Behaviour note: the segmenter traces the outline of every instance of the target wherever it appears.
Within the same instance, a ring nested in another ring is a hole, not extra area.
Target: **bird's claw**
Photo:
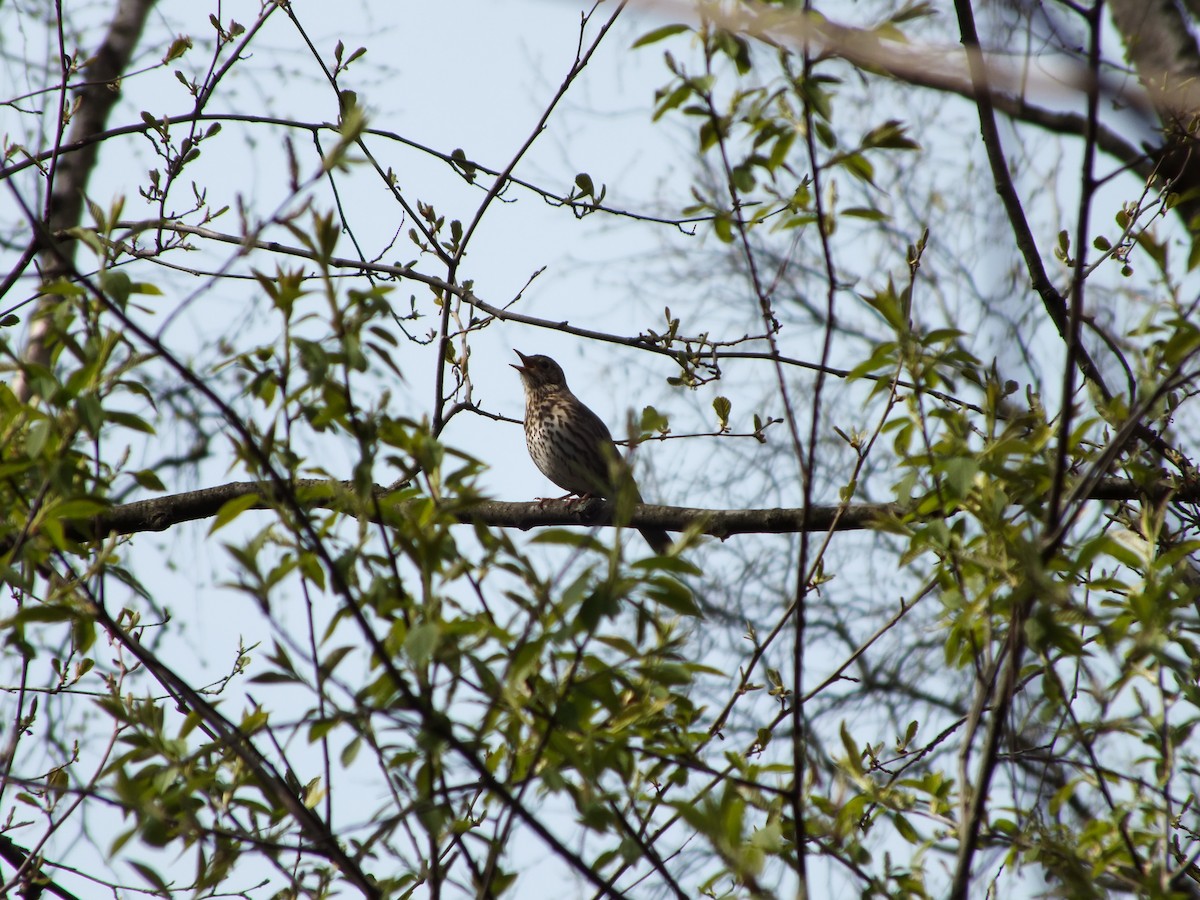
[[[565,502],[568,510],[572,510],[577,506],[593,499],[594,495],[590,493],[577,494],[569,492],[563,496],[550,498],[542,497],[535,498],[538,505],[539,509],[544,509],[546,503],[553,502]]]
[[[553,502],[566,502],[569,509],[574,504],[579,502],[583,499],[588,499],[591,495],[584,495],[581,497],[577,497],[571,492],[559,497],[551,497],[553,498],[541,497],[535,498],[539,509],[544,509],[546,503]]]

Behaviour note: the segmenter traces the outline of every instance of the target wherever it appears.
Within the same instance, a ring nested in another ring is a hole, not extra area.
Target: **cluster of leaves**
[[[895,736],[885,718],[859,725],[857,737],[840,721],[841,756],[804,745],[817,773],[797,784],[791,766],[755,766],[736,787],[743,797],[706,825],[695,823],[725,863],[724,878],[760,891],[763,871],[802,873],[793,805],[781,800],[802,792],[809,807],[805,852],[826,858],[867,894],[927,897],[937,855],[948,851],[952,871],[968,842],[1000,848],[1001,865],[1019,872],[1026,865],[1073,897],[1108,889],[1153,894],[1197,875],[1195,836],[1181,815],[1192,803],[1197,756],[1191,736],[1197,720],[1197,578],[1188,560],[1200,547],[1188,534],[1194,518],[1187,503],[1173,503],[1162,450],[1145,436],[1165,432],[1196,369],[1194,331],[1171,296],[1161,306],[1169,313],[1136,335],[1147,339],[1123,348],[1131,389],[1067,421],[1047,413],[1039,393],[974,357],[955,327],[921,328],[912,315],[911,288],[889,288],[860,298],[890,335],[874,342],[849,378],[870,378],[868,395],[884,406],[891,488],[906,514],[879,523],[900,540],[900,560],[938,601],[937,639],[950,689],[935,693],[917,679],[890,688],[930,706],[928,719]],[[657,116],[676,111],[695,122],[699,151],[719,150],[724,177],[693,209],[713,215],[714,233],[728,243],[766,224],[776,229],[818,224],[825,239],[833,235],[839,215],[886,219],[879,207],[828,208],[818,223],[806,161],[826,179],[840,172],[876,188],[871,152],[918,150],[898,121],[879,122],[852,146],[843,146],[834,127],[837,80],[791,49],[766,41],[782,75],[763,85],[749,40],[710,22],[700,26],[665,25],[638,41],[643,46],[685,35],[700,46],[705,67],[698,75],[668,51],[671,82],[657,93]],[[1095,238],[1102,257],[1085,275],[1109,265],[1128,278],[1138,246],[1167,280],[1165,246],[1148,228],[1175,203],[1169,192],[1148,189],[1118,214],[1119,242]],[[1089,491],[1119,471],[1132,489],[1102,516]],[[786,716],[751,717],[745,726],[760,729],[759,752]],[[796,158],[795,145],[811,128],[818,156]],[[751,868],[727,850],[732,834],[758,862]],[[899,23],[889,19],[872,33],[893,39]],[[1074,266],[1064,231],[1058,257]],[[915,274],[924,237],[906,261]],[[909,858],[897,865],[894,851],[907,845]]]
[[[31,385],[29,401],[4,388],[4,572],[18,610],[4,621],[7,642],[25,658],[23,690],[60,699],[68,689],[94,694],[111,734],[105,753],[56,759],[48,774],[37,774],[24,750],[10,759],[9,781],[25,786],[18,798],[56,817],[64,795],[121,809],[128,822],[105,849],[118,854],[136,837],[144,848],[194,847],[195,873],[186,889],[205,892],[223,883],[249,852],[312,840],[314,849],[286,871],[293,890],[321,894],[338,876],[312,831],[279,793],[291,791],[308,810],[321,810],[328,840],[335,819],[362,812],[345,783],[374,768],[389,787],[367,835],[339,834],[364,872],[384,846],[410,863],[370,877],[382,896],[458,876],[449,860],[464,853],[474,877],[499,892],[514,878],[506,870],[510,831],[528,817],[529,793],[566,795],[588,829],[614,838],[621,851],[587,863],[589,871],[615,870],[637,862],[645,826],[665,800],[666,784],[688,780],[667,762],[705,738],[686,688],[706,668],[687,658],[680,619],[695,615],[694,603],[676,575],[691,568],[676,559],[624,565],[617,545],[561,530],[542,534],[538,542],[566,545],[580,561],[572,578],[548,577],[502,533],[478,526],[471,556],[459,522],[477,501],[478,462],[435,441],[426,424],[388,415],[386,398],[356,389],[373,362],[398,372],[385,288],[339,290],[326,265],[316,283],[289,271],[257,278],[278,322],[275,340],[220,361],[212,379],[188,373],[193,389],[219,404],[242,471],[264,486],[268,524],[250,525],[248,509],[263,506],[263,495],[232,499],[215,514],[211,527],[230,556],[230,583],[274,634],[264,660],[243,646],[228,677],[203,692],[188,687],[169,656],[142,658],[148,630],[129,591],[114,591],[112,579],[151,600],[119,563],[140,539],[115,540],[90,526],[120,498],[122,481],[162,491],[155,475],[114,465],[130,432],[153,434],[152,426],[123,407],[144,393],[151,356],[139,351],[125,285],[106,275],[52,287],[62,299],[46,306],[52,329],[50,366],[18,364],[17,348],[4,347]],[[302,450],[330,434],[358,448],[352,479],[341,483]],[[293,231],[320,264],[328,259],[337,233],[325,216]],[[157,890],[179,890],[178,879],[135,859],[136,870]],[[335,509],[322,515],[308,506],[318,478],[336,491]],[[405,476],[386,497],[377,491],[372,473],[389,469]],[[244,402],[221,402],[210,385],[232,380]],[[232,721],[208,705],[208,695],[246,708]],[[651,753],[660,772],[648,788],[637,766]],[[637,638],[627,637],[622,620],[629,605],[639,608]],[[37,684],[38,659],[51,656],[52,683]],[[284,625],[306,608],[307,640]],[[241,747],[241,741],[275,750],[270,763]],[[23,726],[31,729],[48,704],[34,701]],[[253,701],[240,693],[247,672],[253,672]],[[101,654],[98,630],[118,652]],[[293,735],[303,748],[284,752]]]
[[[667,25],[642,36],[633,46],[648,46],[681,34],[691,36],[703,50],[703,70],[697,74],[668,50],[663,56],[673,79],[656,93],[655,118],[676,110],[695,122],[700,155],[719,149],[728,172],[728,183],[718,186],[719,193],[707,194],[693,187],[695,203],[684,209],[684,215],[709,215],[715,235],[726,243],[734,241],[739,221],[747,229],[768,221],[774,230],[792,230],[815,223],[811,178],[805,175],[797,145],[811,126],[821,147],[828,152],[823,168],[875,187],[875,169],[869,154],[879,151],[918,150],[920,146],[906,135],[903,123],[892,119],[873,127],[851,146],[846,144],[835,130],[832,105],[839,78],[812,70],[791,48],[767,41],[779,74],[764,83],[755,69],[751,40],[709,20],[699,26]],[[826,209],[825,229],[832,233],[840,216],[877,221],[887,217],[872,205]],[[915,17],[907,10],[879,27],[892,28]]]

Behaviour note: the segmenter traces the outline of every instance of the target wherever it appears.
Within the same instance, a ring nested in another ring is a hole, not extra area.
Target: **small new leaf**
[[[727,398],[723,396],[718,396],[713,401],[713,408],[718,418],[720,431],[724,432],[729,430],[729,418],[731,411],[731,401]]]
[[[190,36],[183,35],[174,39],[170,45],[167,52],[163,58],[162,63],[168,63],[183,56],[193,45]]]

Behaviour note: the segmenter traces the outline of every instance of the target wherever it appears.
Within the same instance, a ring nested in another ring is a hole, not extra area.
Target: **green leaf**
[[[843,721],[840,725],[840,735],[846,755],[846,761],[852,772],[858,775],[865,774],[862,762],[862,753]]]
[[[642,411],[639,423],[639,430],[643,435],[656,434],[666,434],[670,432],[669,420],[652,406],[645,406]]]
[[[960,457],[945,461],[941,467],[945,475],[946,482],[956,497],[966,497],[969,493],[979,468],[977,461],[970,458]]]
[[[908,322],[904,305],[894,291],[889,289],[862,298],[897,332],[907,331]],[[876,353],[880,352],[877,347]]]
[[[21,607],[14,616],[6,621],[18,626],[29,623],[58,623],[72,620],[78,614],[71,607],[59,604],[26,604]]]
[[[551,528],[540,531],[531,541],[540,544],[554,544],[593,550],[599,552],[607,552],[607,548],[598,540],[589,534],[561,528]]]
[[[671,24],[654,29],[640,37],[631,45],[631,49],[650,45],[663,40],[676,34],[691,31],[691,27],[683,24]]]
[[[815,127],[818,138],[824,147],[831,149],[837,146],[837,135],[823,118],[815,122]]]
[[[874,185],[875,172],[873,164],[863,155],[859,153],[851,153],[843,159],[842,164],[850,173],[861,180]]]
[[[640,569],[648,571],[671,572],[683,575],[699,576],[704,573],[696,565],[678,556],[656,556],[637,561],[631,564],[634,569]]]
[[[144,864],[133,860],[128,860],[128,864],[134,868],[157,892],[169,897],[172,892],[169,886],[155,870]]]
[[[253,684],[295,684],[302,683],[298,677],[281,672],[273,671],[257,673],[248,680]]]
[[[143,469],[131,473],[137,484],[144,489],[161,492],[167,489],[155,472],[149,469]]]
[[[428,622],[411,629],[405,639],[404,646],[405,651],[416,667],[424,667],[431,659],[440,639],[441,629],[437,623]]]
[[[48,511],[59,519],[74,519],[89,518],[107,509],[107,504],[91,498],[76,498],[59,503],[50,507]]]
[[[108,410],[104,413],[106,419],[111,422],[141,433],[152,435],[156,434],[155,428],[140,417],[128,412]]]
[[[36,458],[42,455],[50,434],[50,422],[44,418],[31,423],[26,432],[25,450],[30,458]]]
[[[1200,263],[1200,238],[1195,238],[1192,242],[1187,261],[1187,269],[1189,272],[1195,269]]]
[[[186,35],[182,35],[173,40],[162,60],[164,64],[168,63],[183,56],[193,45],[191,38]],[[154,118],[148,113],[142,112],[143,120],[148,120],[148,124],[154,124]]]
[[[890,21],[897,24],[924,17],[936,15],[936,9],[933,4],[926,2],[918,2],[904,7],[901,10],[891,17]]]
[[[1070,238],[1068,231],[1064,229],[1059,231],[1055,253],[1058,258],[1063,261],[1069,260]]]
[[[731,243],[734,238],[732,222],[731,218],[728,213],[721,211],[712,220],[713,227],[718,239],[725,243]]]
[[[890,120],[872,130],[863,138],[863,146],[884,149],[915,151],[921,150],[921,145],[916,141],[908,137],[905,133],[905,126],[897,120]]]
[[[209,536],[237,518],[240,514],[261,502],[261,498],[257,495],[251,493],[226,501],[219,509],[209,530]]]
[[[1156,241],[1152,235],[1143,231],[1135,235],[1135,241],[1155,262],[1160,269],[1166,269],[1168,248],[1166,242]]]
[[[100,280],[102,289],[119,305],[124,305],[130,296],[131,290],[131,281],[128,275],[121,271],[108,271],[103,273]]]
[[[677,614],[693,618],[700,618],[702,614],[701,610],[690,590],[680,582],[668,577],[661,577],[655,579],[647,591],[648,596],[656,602]]]
[[[838,214],[845,217],[851,217],[864,219],[872,221],[884,221],[889,218],[886,214],[879,210],[865,207],[852,207],[839,210]]]
[[[652,121],[656,121],[669,111],[680,106],[693,92],[692,86],[685,82],[663,97],[658,99]]]
[[[751,169],[747,166],[738,166],[731,171],[731,180],[733,185],[739,192],[744,194],[752,191],[756,185],[756,180]]]
[[[42,291],[46,294],[54,294],[65,298],[81,296],[86,293],[83,287],[60,278],[43,286]],[[90,229],[68,229],[69,234],[78,230],[95,240],[95,234]]]
[[[899,813],[894,813],[891,817],[899,835],[910,844],[916,845],[920,843],[920,836],[916,830],[906,817]]]

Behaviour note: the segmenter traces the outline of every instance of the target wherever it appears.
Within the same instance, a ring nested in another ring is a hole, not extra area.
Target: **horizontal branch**
[[[148,499],[117,506],[93,518],[93,535],[125,535],[148,531],[161,531],[180,523],[215,517],[225,503],[243,498],[256,498],[247,509],[270,509],[273,505],[270,499],[271,486],[264,482],[236,482],[185,493]],[[632,511],[628,524],[635,527],[658,527],[678,532],[698,523],[704,533],[719,537],[742,533],[787,533],[801,530],[804,512],[799,508],[773,509],[733,509],[729,510],[643,505]],[[608,526],[613,524],[613,504],[599,499],[571,503],[561,500],[533,501],[482,500],[454,513],[459,522],[523,529],[565,525]],[[808,516],[808,531],[864,529],[883,516],[902,514],[902,508],[895,504],[855,504],[844,509],[838,518],[839,506],[817,507]],[[350,483],[315,480],[294,482],[297,499],[304,508],[340,510],[354,516]],[[375,494],[386,517],[393,488],[375,487]]]
[[[639,506],[632,512],[628,524],[635,527],[656,527],[678,532],[697,525],[703,533],[722,538],[743,533],[791,533],[800,531],[857,530],[869,528],[882,519],[904,515],[906,507],[888,502],[813,507],[806,519],[802,508],[712,509],[648,505]],[[247,509],[272,509],[270,484],[263,482],[236,482],[184,493],[153,498],[116,506],[93,518],[90,529],[82,524],[75,530],[75,537],[134,534],[149,531],[161,531],[184,522],[213,518],[228,501],[254,497]],[[454,512],[459,522],[523,529],[548,526],[612,526],[613,504],[599,500],[571,503],[563,501],[512,501],[484,500]],[[350,483],[311,479],[293,483],[297,499],[303,508],[338,510],[355,516]],[[1200,484],[1177,488],[1164,486],[1151,491],[1126,479],[1111,478],[1102,480],[1091,493],[1090,499],[1111,501],[1132,500],[1146,497],[1200,500]],[[374,492],[386,517],[393,488],[377,486]]]

